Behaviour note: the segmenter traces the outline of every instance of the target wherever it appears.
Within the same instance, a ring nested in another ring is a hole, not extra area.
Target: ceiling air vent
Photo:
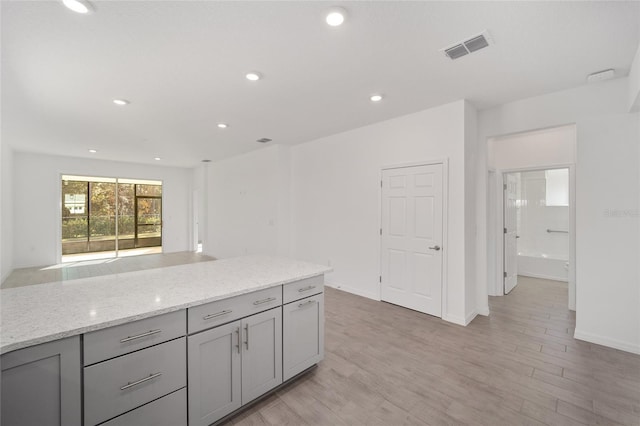
[[[484,32],[461,42],[453,44],[452,46],[442,49],[446,56],[453,60],[487,47],[490,43],[490,38],[488,32],[484,30]]]
[[[272,141],[272,139],[266,138],[261,138],[257,140],[257,142],[262,143],[266,143]]]

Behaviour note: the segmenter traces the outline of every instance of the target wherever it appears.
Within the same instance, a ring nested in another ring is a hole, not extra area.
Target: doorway
[[[381,300],[439,317],[442,316],[443,258],[446,247],[443,246],[443,208],[444,192],[443,177],[444,163],[383,169],[381,183],[381,277]]]
[[[62,262],[110,258],[162,252],[162,181],[157,181],[81,176],[63,175],[61,183],[61,246]]]
[[[572,166],[541,169],[531,169],[503,172],[502,176],[503,188],[502,216],[503,284],[504,294],[508,294],[518,285],[518,278],[527,277],[568,283],[569,293],[569,308],[575,311],[575,281],[571,272],[576,268],[572,263],[574,244],[573,219],[576,213],[573,204]]]

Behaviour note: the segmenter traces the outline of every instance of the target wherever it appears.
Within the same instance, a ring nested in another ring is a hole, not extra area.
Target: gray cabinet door
[[[241,404],[241,354],[240,341],[241,321],[236,321],[188,337],[188,362],[189,426],[207,426],[239,408]]]
[[[319,294],[283,306],[283,381],[289,379],[322,360],[324,355],[324,294]]]
[[[1,390],[1,424],[9,426],[40,426],[44,425],[59,426],[81,426],[81,381],[80,338],[76,336],[15,351],[2,355]]]
[[[247,403],[282,383],[282,315],[281,306],[246,318],[242,320],[243,347],[242,352],[242,405]]]

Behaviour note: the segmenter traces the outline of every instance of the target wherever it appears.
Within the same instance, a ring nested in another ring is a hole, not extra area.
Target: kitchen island
[[[273,256],[245,256],[235,258],[2,290],[0,294],[0,349],[2,354],[2,424],[19,424],[110,425],[142,424],[177,425],[188,425],[208,425],[219,420],[317,363],[323,356],[323,274],[331,270],[327,267]]]

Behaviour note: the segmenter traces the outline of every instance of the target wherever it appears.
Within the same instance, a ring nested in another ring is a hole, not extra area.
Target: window
[[[142,254],[152,252],[161,252],[162,242],[162,181],[157,181],[62,175],[62,247],[63,261],[77,260],[77,256],[70,259],[70,255],[96,253],[101,257],[116,257],[120,255]],[[137,252],[131,250],[146,248]]]
[[[566,169],[554,169],[545,171],[546,185],[546,206],[569,206],[569,170],[565,168]]]

